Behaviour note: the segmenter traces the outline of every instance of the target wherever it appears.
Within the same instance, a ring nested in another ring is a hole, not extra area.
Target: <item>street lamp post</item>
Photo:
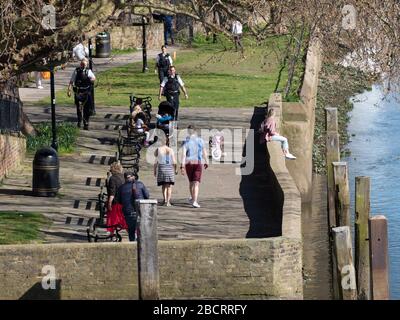
[[[51,108],[52,128],[52,140],[51,147],[57,151],[58,151],[58,145],[57,136],[56,125],[55,106],[55,86],[54,71],[54,67],[51,67],[50,72],[50,79],[51,99]]]
[[[88,40],[89,52],[89,69],[93,71],[92,49],[93,49],[91,37],[90,36]],[[96,113],[95,102],[94,88],[94,86],[92,83],[91,88],[91,98],[93,111],[93,115],[97,114]]]
[[[147,60],[147,51],[146,32],[146,20],[145,16],[142,16],[142,39],[143,41],[142,46],[143,64],[143,68],[142,72],[144,73],[148,71]]]

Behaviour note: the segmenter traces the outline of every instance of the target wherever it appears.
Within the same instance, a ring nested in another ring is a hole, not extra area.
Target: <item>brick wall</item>
[[[10,135],[0,134],[0,181],[5,177],[8,172],[18,166],[25,156],[26,150],[26,138]]]
[[[300,240],[279,237],[266,239],[182,241],[159,241],[160,285],[160,297],[164,299],[185,298],[245,298],[264,299],[293,298],[297,299],[302,297],[301,259]],[[69,244],[0,246],[0,299],[40,298],[45,299],[138,299],[136,243],[104,243],[102,244]],[[54,265],[58,284],[56,290],[43,290],[41,286],[42,276],[42,268],[46,265]]]

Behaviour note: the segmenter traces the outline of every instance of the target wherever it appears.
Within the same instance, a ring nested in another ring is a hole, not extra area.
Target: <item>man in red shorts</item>
[[[198,201],[199,187],[201,180],[202,172],[202,168],[207,169],[208,167],[208,156],[206,146],[203,139],[198,136],[196,130],[191,124],[188,128],[189,135],[184,142],[182,146],[182,159],[180,168],[182,173],[187,175],[189,180],[189,184],[190,196],[189,201],[194,208],[200,208]]]

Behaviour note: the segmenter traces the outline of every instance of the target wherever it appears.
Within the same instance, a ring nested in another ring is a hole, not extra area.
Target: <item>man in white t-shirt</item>
[[[238,50],[238,45],[241,49],[241,50],[242,55],[244,50],[241,41],[243,30],[242,24],[237,20],[234,20],[232,26],[232,33],[234,38],[236,53]]]
[[[75,47],[73,49],[72,54],[73,58],[78,60],[81,61],[85,58],[88,58],[89,56],[89,48],[83,45],[83,41],[79,41]]]

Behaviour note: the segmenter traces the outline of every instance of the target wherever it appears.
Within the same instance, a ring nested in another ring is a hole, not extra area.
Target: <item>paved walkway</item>
[[[142,52],[140,51],[131,53],[118,55],[107,58],[93,58],[93,62],[94,66],[93,69],[95,73],[134,62],[142,61]],[[21,88],[19,89],[20,99],[25,103],[30,103],[35,102],[50,96],[50,80],[42,80],[43,89],[37,89],[34,83],[29,83],[27,87]],[[56,91],[64,89],[68,86],[71,75],[74,69],[79,66],[79,62],[70,62],[65,69],[58,69],[55,75],[55,87]],[[148,50],[147,52],[149,60],[154,59],[159,52],[158,50]]]
[[[204,174],[199,201],[201,208],[195,209],[188,204],[188,182],[186,176],[178,175],[173,192],[172,207],[158,207],[158,230],[160,239],[193,239],[263,237],[279,235],[281,226],[281,217],[275,216],[276,206],[268,183],[271,172],[267,165],[267,157],[265,147],[256,146],[255,170],[250,175],[244,176],[236,174],[236,169],[241,170],[242,152],[246,142],[246,129],[257,127],[263,118],[263,109],[216,108],[186,109],[183,102],[180,111],[180,128],[184,128],[189,124],[195,124],[198,128],[217,129],[238,129],[239,137],[235,140],[240,143],[235,152],[236,162],[212,164]],[[52,226],[44,231],[48,242],[86,241],[86,231],[88,219],[98,216],[97,196],[117,149],[116,139],[128,116],[129,95],[127,98],[127,107],[96,106],[97,114],[91,120],[91,131],[81,130],[77,143],[77,153],[60,157],[60,176],[61,188],[56,198],[40,198],[31,196],[32,172],[32,155],[27,157],[22,166],[5,180],[0,188],[0,210],[13,210],[41,212],[52,220]],[[33,106],[26,103],[42,97],[32,96],[31,89],[21,89],[21,97],[25,103],[24,110],[33,122],[49,120],[50,116],[49,107]],[[152,165],[146,163],[144,150],[141,157],[140,178],[149,188],[152,198],[162,199],[161,188],[156,186]],[[70,107],[57,106],[57,121],[75,121],[75,109]],[[65,86],[69,76],[62,78],[59,74],[57,88]],[[132,60],[134,55],[126,55],[120,65]],[[255,143],[255,139],[247,139],[248,144]],[[109,68],[99,64],[98,70]],[[153,106],[156,112],[156,101]]]

